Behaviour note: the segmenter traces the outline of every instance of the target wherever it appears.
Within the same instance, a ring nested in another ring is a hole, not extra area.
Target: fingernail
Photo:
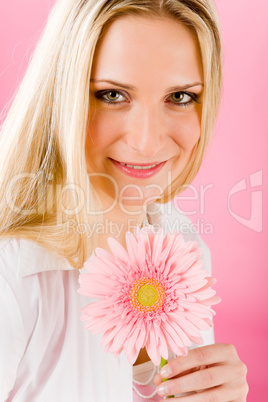
[[[160,371],[161,376],[164,378],[169,378],[167,377],[171,376],[172,372],[170,367],[167,365],[163,367]]]
[[[168,393],[168,386],[165,384],[161,384],[158,388],[157,390],[158,394],[163,396]]]

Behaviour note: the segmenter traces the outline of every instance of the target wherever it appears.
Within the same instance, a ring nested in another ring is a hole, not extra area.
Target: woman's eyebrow
[[[91,78],[90,81],[95,83],[98,82],[103,82],[118,86],[120,86],[126,89],[135,91],[136,90],[137,90],[134,86],[118,82],[113,80],[103,79],[99,79]],[[204,86],[204,84],[200,82],[195,82],[191,83],[180,86],[179,85],[168,88],[167,91],[178,91],[185,90],[189,88],[194,87],[199,85]]]
[[[117,82],[113,80],[103,79],[96,79],[92,78],[91,80],[90,78],[90,82],[104,82],[109,83],[113,85],[120,86],[126,89],[132,90],[136,90],[137,89],[133,86]]]

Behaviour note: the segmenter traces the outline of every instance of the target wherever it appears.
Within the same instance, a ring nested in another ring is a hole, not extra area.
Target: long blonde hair
[[[0,208],[0,237],[21,237],[37,242],[47,248],[65,257],[74,268],[81,268],[97,243],[97,234],[87,237],[87,231],[77,229],[91,227],[100,220],[93,212],[100,209],[100,204],[89,179],[85,158],[85,144],[89,112],[89,98],[90,78],[95,48],[105,27],[114,20],[125,15],[168,17],[181,21],[189,27],[196,35],[200,45],[204,75],[204,92],[200,139],[194,149],[188,165],[157,202],[166,202],[172,198],[194,178],[200,166],[204,152],[210,140],[220,101],[222,78],[222,65],[221,42],[216,11],[213,0],[59,0],[53,8],[43,35],[35,50],[28,68],[1,129],[0,144],[1,153],[0,164],[0,185],[1,191]],[[72,228],[75,224],[76,232]]]

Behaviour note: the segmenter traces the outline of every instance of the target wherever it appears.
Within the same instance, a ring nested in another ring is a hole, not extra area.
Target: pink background
[[[218,281],[215,287],[223,301],[216,308],[215,326],[216,342],[234,343],[240,357],[248,366],[248,379],[250,387],[248,402],[265,402],[267,388],[265,358],[268,354],[268,319],[267,286],[268,282],[267,261],[267,212],[264,207],[267,203],[267,181],[268,111],[267,104],[268,82],[267,78],[268,64],[268,27],[267,23],[268,3],[264,0],[254,0],[254,7],[251,0],[215,0],[220,16],[224,46],[224,90],[221,109],[213,140],[201,169],[191,188],[184,192],[176,202],[179,208],[189,216],[210,248],[212,257],[213,274]],[[4,108],[23,75],[33,48],[44,27],[49,10],[55,1],[43,0],[10,0],[0,3],[0,111]],[[228,205],[228,194],[231,200]]]

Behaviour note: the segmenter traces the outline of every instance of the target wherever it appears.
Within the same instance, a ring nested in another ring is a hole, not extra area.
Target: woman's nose
[[[159,150],[162,148],[163,136],[163,126],[161,125],[159,116],[157,112],[156,108],[150,107],[141,107],[132,117],[128,122],[129,126],[126,137],[127,145],[133,149],[134,149],[141,155],[145,157],[152,157],[155,155],[159,154]]]

